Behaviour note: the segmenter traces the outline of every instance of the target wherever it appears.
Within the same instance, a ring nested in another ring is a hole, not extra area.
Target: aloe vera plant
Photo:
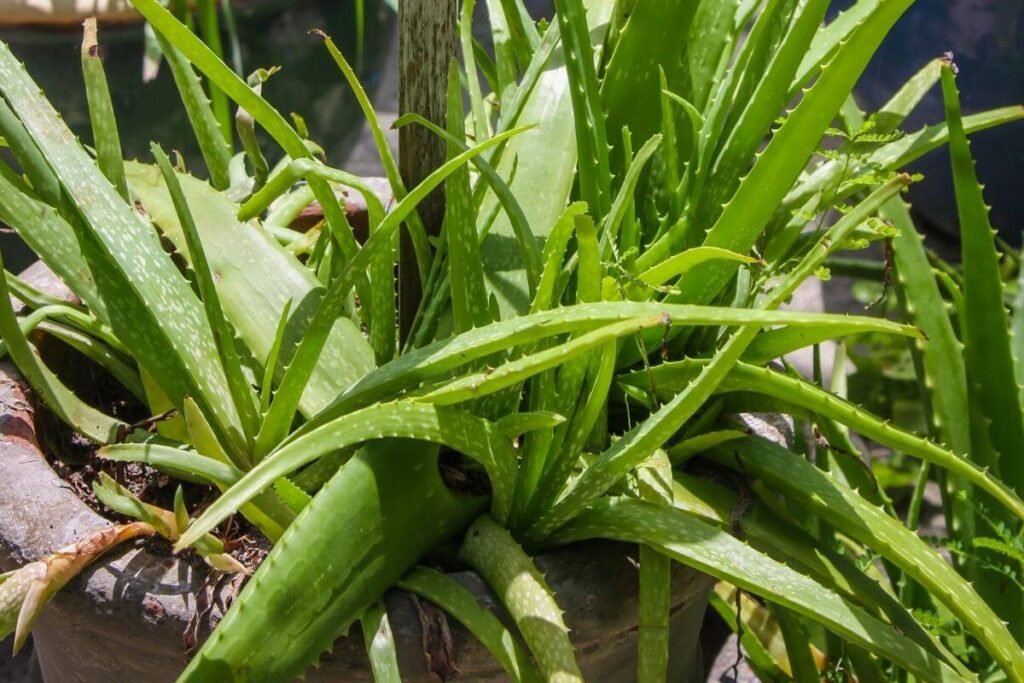
[[[921,488],[938,471],[949,494],[950,529],[961,544],[988,518],[1001,532],[979,549],[1020,562],[1020,390],[1013,381],[1020,339],[1011,335],[998,269],[965,135],[1024,117],[1019,106],[961,117],[950,66],[932,62],[878,113],[861,113],[850,95],[876,48],[913,0],[862,0],[823,27],[828,1],[558,0],[556,22],[535,22],[519,0],[490,1],[494,62],[471,37],[472,2],[459,12],[462,58],[434,88],[448,110],[443,123],[408,111],[395,125],[424,127],[443,141],[447,158],[416,185],[405,185],[367,97],[347,60],[327,36],[319,36],[365,112],[396,200],[385,206],[363,180],[325,163],[298,118],[291,122],[259,93],[269,69],[244,79],[158,0],[133,0],[164,48],[203,151],[211,181],[195,178],[154,144],[153,163],[120,161],[117,131],[89,30],[84,57],[97,157],[76,140],[7,47],[0,45],[0,130],[17,163],[0,165],[0,220],[16,229],[83,303],[57,305],[11,274],[0,285],[0,328],[7,353],[52,412],[95,444],[99,460],[137,462],[218,492],[204,510],[160,509],[105,479],[96,486],[101,502],[223,571],[240,570],[219,539],[225,520],[239,512],[274,545],[179,681],[293,680],[359,622],[377,680],[401,676],[382,594],[396,585],[438,605],[475,635],[513,680],[581,681],[571,628],[533,558],[551,547],[590,537],[640,543],[638,681],[664,680],[667,669],[670,566],[681,562],[722,580],[713,603],[723,612],[735,601],[734,623],[760,623],[746,637],[756,665],[774,678],[807,680],[845,662],[859,680],[1024,680],[1020,581],[971,557],[951,564],[900,519],[856,448],[855,433],[922,461]],[[915,343],[936,427],[918,435],[847,399],[842,376],[828,388],[780,368],[776,360],[800,348],[861,334]],[[891,242],[908,321],[784,310],[796,289],[851,251]],[[937,280],[899,197],[913,179],[901,167],[949,140],[964,226],[965,269]],[[175,411],[152,432],[122,422],[76,396],[41,359],[34,343],[41,332],[68,341],[126,387],[153,414]],[[31,564],[0,582],[0,629],[23,641],[33,616],[78,565],[48,580]],[[789,415],[828,438],[813,465],[805,447],[773,444],[735,424],[733,413],[744,408]],[[510,629],[444,574],[419,564],[439,552],[481,574],[513,617]],[[397,235],[410,235],[423,294],[409,329],[396,326]],[[898,125],[941,76],[950,117],[907,136]],[[336,192],[343,185],[365,196],[369,231],[358,241]],[[441,225],[429,225],[416,208],[439,188],[447,205]],[[306,234],[293,229],[292,219],[315,198],[325,219]],[[227,100],[236,106],[241,153],[223,119]],[[961,627],[954,635],[934,629],[934,613],[948,614]],[[276,145],[261,149],[258,126]],[[45,582],[26,599],[27,581]]]

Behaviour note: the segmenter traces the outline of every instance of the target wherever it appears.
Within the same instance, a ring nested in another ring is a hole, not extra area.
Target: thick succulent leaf
[[[720,213],[722,204],[732,195],[744,171],[763,141],[765,131],[769,129],[788,99],[788,87],[801,58],[805,53],[824,16],[829,4],[828,0],[813,0],[803,3],[792,26],[764,71],[751,67],[760,80],[748,101],[742,98],[735,103],[743,111],[725,141],[713,164],[701,201],[701,212],[696,220],[698,228],[706,228]]]
[[[608,324],[634,319],[667,316],[669,325],[766,325],[815,326],[858,325],[865,331],[878,331],[913,336],[919,333],[913,328],[874,318],[791,312],[755,312],[726,308],[650,303],[616,302],[576,305],[514,318],[476,329],[413,351],[371,373],[296,432],[296,436],[347,413],[393,396],[402,391],[494,353],[559,334],[592,330]]]
[[[488,516],[483,516],[469,528],[458,556],[482,575],[499,597],[518,627],[535,658],[544,680],[554,683],[582,683],[582,677],[563,617],[550,588],[530,558],[506,530]]]
[[[480,256],[473,199],[471,188],[469,169],[464,167],[454,172],[445,182],[445,232],[447,237],[453,318],[456,333],[488,324],[492,320]],[[465,138],[462,96],[457,63],[453,61],[450,65],[447,89],[447,132],[454,138],[447,143],[447,157],[452,158],[465,149]]]
[[[812,43],[803,58],[790,90],[790,95],[795,95],[822,66],[827,63],[855,29],[871,14],[878,11],[881,0],[857,0],[854,4],[842,12],[816,34]]]
[[[682,54],[688,47],[697,48],[693,43],[680,38],[688,31],[695,14],[702,3],[695,0],[681,0],[677,2],[636,2],[615,41],[615,48],[607,64],[601,83],[602,106],[607,115],[606,129],[615,136],[626,126],[635,140],[648,140],[660,130],[660,90],[677,84],[684,69]],[[615,154],[616,164],[628,161],[618,149]]]
[[[683,66],[678,75],[680,81],[678,85],[669,84],[671,89],[682,94],[684,98],[700,110],[704,110],[716,84],[725,53],[730,51],[735,35],[735,20],[741,0],[723,0],[718,2],[699,2],[690,23],[682,60]]]
[[[932,442],[893,426],[886,421],[839,397],[829,393],[811,383],[764,368],[738,363],[718,388],[721,392],[748,392],[768,395],[799,407],[811,413],[831,419],[874,441],[922,459],[943,468],[986,491],[1018,517],[1024,521],[1024,502],[1007,486],[983,469],[966,459]],[[709,361],[691,360],[663,364],[652,369],[658,392],[670,397],[676,391],[684,391],[691,379],[697,376],[698,368],[707,365]],[[648,387],[650,382],[645,373],[636,373],[629,379],[622,379],[638,387]]]
[[[601,218],[607,215],[611,202],[611,175],[604,110],[601,102],[595,62],[595,52],[592,44],[583,0],[554,0],[565,56],[578,154],[577,171],[581,198],[588,204],[593,216]]]
[[[201,83],[190,62],[163,34],[158,32],[156,38],[173,76],[204,160],[211,177],[211,182],[217,189],[226,189],[229,185],[229,167],[231,156],[231,149],[224,136],[222,130]]]
[[[889,28],[914,0],[881,0],[878,11],[858,26],[798,105],[774,135],[704,240],[705,246],[716,246],[744,254],[753,246],[774,211],[804,168],[822,137]],[[736,270],[727,264],[698,266],[680,285],[680,299],[689,302],[705,302],[716,296]]]
[[[398,582],[398,587],[431,601],[460,622],[488,649],[513,680],[531,683],[541,680],[535,665],[526,651],[520,646],[516,636],[490,611],[480,605],[473,593],[449,576],[425,567],[416,567]]]
[[[495,369],[489,369],[448,382],[444,386],[419,395],[415,400],[447,405],[474,399],[515,384],[537,373],[562,365],[568,360],[602,346],[609,341],[657,327],[668,329],[675,327],[707,324],[706,319],[675,317],[671,305],[648,304],[654,311],[653,315],[610,324],[572,339],[561,345],[531,354],[504,364]],[[733,324],[756,328],[772,321],[783,324],[805,324],[814,319],[812,314],[744,310]],[[916,332],[911,328],[890,328],[916,337]],[[738,309],[717,309],[721,314]],[[844,319],[835,317],[832,322]]]
[[[571,193],[577,160],[573,119],[573,113],[566,68],[561,62],[563,53],[552,44],[546,60],[542,45],[531,64],[527,76],[537,79],[533,84],[525,77],[508,107],[512,119],[504,119],[506,105],[502,105],[503,114],[498,129],[542,123],[504,147],[499,160],[489,159],[517,197],[531,200],[522,208],[537,240],[545,239],[563,212]],[[481,255],[490,290],[496,297],[502,319],[529,311],[531,300],[526,274],[519,252],[509,247],[516,234],[506,214],[500,213],[481,245]],[[587,3],[587,22],[595,46],[603,40],[614,3],[609,0],[592,0]],[[497,201],[489,192],[481,206],[480,215],[487,215]],[[559,37],[551,26],[542,42]],[[513,178],[512,168],[519,168]],[[523,100],[517,100],[522,91]]]
[[[764,555],[724,532],[681,511],[630,499],[601,499],[561,531],[554,540],[561,543],[598,537],[631,542],[641,541],[650,544],[680,562],[722,579],[792,610],[823,625],[845,639],[894,662],[924,679],[931,681],[960,681],[965,680],[937,658],[890,627],[813,580]]]
[[[356,620],[429,551],[464,528],[480,513],[487,500],[452,494],[438,475],[437,447],[422,442],[387,440],[363,449],[328,481],[277,543],[212,634],[178,680],[182,683],[203,683],[256,675],[269,683],[287,683],[303,673]],[[324,547],[333,548],[329,554],[317,552]]]
[[[144,463],[176,478],[195,483],[228,487],[237,482],[244,475],[243,471],[227,463],[182,448],[156,443],[134,443],[132,444],[113,444],[100,449],[97,453],[98,457],[119,462],[135,462]]]
[[[391,629],[385,604],[382,600],[368,607],[360,619],[363,638],[373,674],[374,683],[401,683],[401,679],[393,633]]]
[[[179,548],[186,547],[201,534],[213,528],[278,479],[319,458],[365,442],[388,438],[409,438],[445,445],[474,459],[484,466],[491,480],[494,513],[501,519],[507,515],[515,480],[515,456],[510,439],[490,422],[461,411],[410,402],[395,402],[378,404],[330,422],[292,441],[266,457],[225,493],[209,506],[177,544]],[[426,454],[425,446],[417,450]]]
[[[237,445],[241,442],[239,422],[217,354],[216,346],[200,302],[161,247],[156,231],[134,213],[100,172],[6,46],[0,44],[0,89],[49,163],[70,200],[78,207],[79,239],[102,296],[107,302],[107,321],[148,372],[154,376],[173,402],[179,405],[185,396],[194,396],[227,440]]]
[[[951,64],[942,67],[942,84],[950,136],[950,148],[961,235],[963,280],[963,303],[961,327],[964,343],[964,355],[970,385],[988,425],[978,419],[972,420],[972,427],[983,432],[974,438],[989,441],[998,455],[992,463],[980,458],[987,448],[973,448],[978,464],[989,467],[1013,488],[1024,493],[1024,418],[1019,400],[1020,387],[1017,383],[999,265],[1000,258],[994,243],[995,232],[991,226],[961,117],[959,97]]]
[[[916,580],[949,609],[999,664],[1010,680],[1024,681],[1024,653],[999,617],[945,559],[900,522],[866,500],[854,491],[837,482],[805,459],[763,439],[751,437],[727,445],[716,451],[721,462],[734,464],[737,457],[741,460],[741,468],[747,474],[762,479],[776,490],[781,490],[794,500],[799,500],[844,533],[878,552]]]
[[[199,291],[215,340],[221,363],[235,407],[242,423],[244,436],[249,447],[257,428],[257,418],[252,391],[242,369],[241,359],[235,344],[233,329],[228,324],[216,289],[214,277],[189,205],[176,172],[172,166],[170,160],[157,144],[153,143],[151,148],[168,190],[184,235],[189,259],[196,277]],[[240,460],[241,465],[248,465],[247,460]]]
[[[314,275],[293,256],[262,231],[236,220],[237,205],[202,181],[186,175],[179,175],[183,190],[196,219],[196,225],[212,270],[219,298],[229,321],[258,362],[266,364],[275,341],[277,325],[290,301],[291,311],[282,348],[293,348],[303,323],[311,313],[322,290]],[[304,415],[312,416],[374,367],[373,353],[360,331],[350,319],[342,316],[335,320],[316,367],[302,394],[298,407]],[[182,254],[188,254],[184,233],[159,170],[154,166],[129,162],[126,167],[132,190],[148,214]],[[284,369],[279,362],[275,374],[279,381],[283,377]]]
[[[84,79],[97,162],[100,169],[117,190],[120,196],[128,202],[129,198],[117,125],[106,77],[101,58],[98,41],[96,18],[85,20],[81,59]]]

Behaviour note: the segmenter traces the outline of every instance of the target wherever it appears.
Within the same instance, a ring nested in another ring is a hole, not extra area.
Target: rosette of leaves
[[[0,166],[0,219],[16,228],[83,303],[61,307],[10,275],[7,285],[29,310],[20,319],[7,309],[1,329],[12,358],[52,411],[101,447],[99,457],[142,463],[222,492],[201,514],[174,527],[176,549],[195,546],[240,512],[275,545],[179,680],[292,680],[360,620],[377,679],[400,677],[380,596],[395,584],[436,603],[473,632],[515,680],[579,680],[580,672],[562,609],[530,558],[550,547],[592,537],[640,543],[639,680],[664,680],[668,655],[669,569],[674,561],[700,569],[773,606],[793,678],[835,674],[837,660],[860,679],[972,680],[984,672],[1024,681],[1019,621],[1006,622],[968,567],[955,568],[904,525],[865,473],[850,432],[901,450],[977,491],[1017,530],[1024,510],[1011,469],[994,472],[972,446],[912,434],[773,362],[794,350],[867,332],[930,341],[919,327],[874,318],[780,310],[801,283],[824,272],[828,258],[898,234],[883,212],[912,180],[899,169],[952,138],[1023,117],[1020,107],[997,110],[903,134],[895,132],[939,74],[934,63],[870,117],[857,110],[850,94],[878,45],[912,0],[862,0],[823,27],[828,1],[556,0],[557,20],[535,23],[518,0],[489,3],[494,58],[474,43],[471,2],[461,8],[462,59],[436,89],[447,94],[447,125],[406,115],[395,124],[427,126],[447,144],[447,160],[415,187],[405,187],[370,103],[345,58],[325,36],[325,47],[363,106],[396,200],[385,207],[363,180],[325,164],[299,117],[290,121],[258,92],[271,70],[240,77],[156,0],[134,0],[165,47],[214,182],[195,179],[154,145],[155,166],[119,160],[116,131],[94,50],[83,57],[92,91],[95,157],[72,136],[6,46],[0,49],[0,126],[18,167]],[[153,434],[124,425],[76,397],[40,360],[26,334],[45,323],[44,332],[71,338],[156,413],[180,411]],[[729,418],[743,409],[809,418],[842,456],[809,462],[805,449],[765,441]],[[417,564],[451,542],[451,561],[468,564],[487,580],[514,619],[511,631],[443,574]],[[915,582],[958,621],[977,654],[968,662],[890,589],[903,580]],[[423,297],[407,335],[397,333],[395,263],[400,229],[412,238]],[[196,73],[235,103],[240,152],[216,121]],[[336,193],[339,184],[362,192],[368,204],[369,234],[357,241]],[[437,187],[447,200],[440,236],[429,237],[416,206]],[[291,221],[315,197],[324,213],[323,223],[300,234]],[[822,152],[825,138],[843,138],[838,152]],[[260,148],[257,127],[276,144]]]

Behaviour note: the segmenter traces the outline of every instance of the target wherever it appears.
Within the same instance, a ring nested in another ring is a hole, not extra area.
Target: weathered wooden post
[[[456,0],[399,0],[399,114],[416,113],[444,128],[446,119],[446,87],[449,64],[456,54]],[[421,126],[409,125],[399,130],[399,165],[404,185],[410,190],[445,161],[445,145],[443,140]],[[403,230],[400,241],[399,268],[399,318],[403,340],[408,331],[422,294],[419,275],[411,241]],[[428,235],[438,235],[444,215],[444,197],[442,188],[438,188],[418,208]]]

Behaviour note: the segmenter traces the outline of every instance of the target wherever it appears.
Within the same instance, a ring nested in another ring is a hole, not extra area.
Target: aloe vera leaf
[[[931,417],[939,440],[955,453],[966,456],[970,453],[971,443],[967,379],[962,345],[957,335],[925,250],[923,239],[914,225],[907,204],[894,199],[883,210],[882,215],[900,231],[892,241],[896,285],[905,301],[905,307],[913,323],[923,331],[926,337],[916,342],[925,381],[921,383],[928,395]],[[963,505],[956,513],[958,524],[952,526],[954,533],[973,535],[972,513]]]
[[[928,633],[901,602],[876,579],[865,574],[852,559],[837,551],[822,546],[819,540],[756,500],[751,501],[734,525],[739,495],[731,490],[698,477],[676,473],[674,485],[673,506],[704,521],[729,531],[737,526],[743,537],[751,546],[817,581],[846,599],[855,602],[874,616],[878,616],[892,624],[903,634],[925,649],[942,658],[966,678],[973,676],[962,663],[945,649],[940,640]]]
[[[539,247],[521,206],[507,184],[482,155],[473,158],[472,162],[486,183],[496,196],[510,223],[521,252],[529,286],[531,291],[535,288],[540,269],[540,256]],[[392,125],[397,128],[414,122],[427,128],[443,137],[461,151],[469,149],[464,140],[460,139],[417,114],[410,113],[400,116]]]
[[[168,510],[142,502],[129,490],[119,484],[107,474],[101,472],[99,480],[92,483],[93,494],[105,506],[121,514],[138,520],[150,526],[160,535],[172,542],[187,525],[188,519],[184,506],[181,485],[177,489],[174,499],[174,511]],[[226,553],[223,542],[209,534],[198,541],[194,549],[211,566],[221,571],[248,574],[246,568],[234,558]]]
[[[320,300],[304,332],[266,415],[256,441],[256,453],[259,458],[268,452],[288,434],[300,397],[309,379],[340,308],[359,274],[363,272],[379,249],[390,247],[394,233],[402,222],[431,191],[470,159],[486,149],[522,133],[524,129],[518,128],[503,132],[472,148],[453,157],[429,175],[401,201],[387,215],[354,258],[348,261]]]
[[[758,259],[715,247],[694,247],[669,257],[641,273],[637,278],[642,283],[651,287],[659,287],[673,279],[679,277],[698,264],[706,261],[719,259],[732,260],[744,263],[757,263]],[[635,290],[639,294],[641,290],[637,287],[627,285],[627,293]]]
[[[0,335],[7,347],[7,351],[20,372],[34,391],[38,392],[45,403],[59,418],[95,443],[107,443],[115,438],[119,431],[127,427],[123,422],[107,416],[78,399],[43,363],[24,335],[10,302],[10,294],[4,278],[0,283]],[[0,268],[2,268],[2,256],[0,256]]]
[[[481,606],[474,595],[469,590],[452,578],[435,570],[419,566],[414,568],[397,583],[398,587],[432,602],[452,616],[470,631],[491,653],[496,660],[515,681],[538,682],[540,678],[535,665],[526,651],[519,643],[517,639],[492,612]]]
[[[601,82],[601,99],[603,108],[607,115],[606,130],[614,132],[627,128],[634,139],[647,140],[657,133],[664,122],[664,111],[658,107],[662,90],[677,83],[684,66],[681,56],[688,46],[684,37],[701,3],[692,0],[667,3],[637,2],[616,39]],[[615,165],[624,167],[628,161],[620,149],[612,153]],[[652,54],[652,46],[658,46],[657,54]],[[675,152],[667,147],[664,152]]]
[[[736,430],[722,430],[709,432],[688,438],[672,445],[667,451],[673,466],[679,465],[691,458],[720,444],[747,436],[745,432]]]
[[[374,683],[401,683],[401,677],[393,634],[391,629],[385,604],[382,599],[368,607],[360,618],[362,633],[373,676]]]
[[[350,411],[397,394],[426,380],[502,350],[566,332],[584,331],[626,320],[667,315],[671,325],[763,325],[778,324],[808,326],[860,325],[863,330],[915,336],[920,333],[914,328],[875,318],[792,312],[752,311],[723,308],[652,303],[607,302],[563,307],[491,324],[410,352],[369,374],[297,431],[298,435]]]
[[[263,187],[269,176],[270,168],[257,139],[255,118],[242,107],[238,107],[235,116],[235,126],[243,151],[251,166],[253,172],[252,183],[253,191],[258,191]],[[247,83],[259,94],[262,90],[262,84],[273,74],[274,70],[259,69],[248,76]],[[291,222],[278,221],[272,224],[279,225],[286,225]],[[311,197],[303,206],[302,209],[311,202]],[[222,90],[216,89],[219,94],[223,96]]]
[[[533,53],[540,41],[539,32],[522,0],[501,0],[501,5],[511,38],[513,50],[522,69],[531,59]]]
[[[21,167],[22,172],[31,185],[31,190],[25,187],[23,179],[5,164],[3,177],[7,182],[21,190],[26,190],[54,207],[60,207],[63,199],[59,181],[33,139],[6,101],[0,99],[0,133]]]
[[[932,442],[897,428],[862,409],[807,382],[771,370],[737,363],[730,375],[718,388],[723,392],[752,392],[771,396],[833,420],[870,439],[943,468],[984,490],[1018,517],[1024,520],[1024,504],[1011,489],[983,469],[960,456]],[[703,366],[708,362],[692,360],[664,364],[652,369],[657,385],[658,392],[667,395],[685,388],[692,377],[696,376],[697,368],[691,366]],[[648,380],[644,374],[637,373],[631,380],[619,379],[640,386],[648,386]]]
[[[97,457],[122,462],[140,462],[151,466],[176,478],[191,482],[212,485],[231,486],[243,476],[243,471],[227,463],[200,454],[194,451],[156,443],[132,443],[130,444],[114,444],[103,447],[97,453]]]
[[[705,112],[704,125],[698,140],[700,165],[697,171],[697,183],[689,190],[694,200],[700,197],[710,174],[711,166],[721,142],[728,137],[730,113],[735,103],[744,101],[741,92],[751,72],[758,73],[764,69],[757,69],[757,63],[762,55],[767,41],[783,3],[779,0],[766,0],[760,10],[755,13],[751,24],[747,27],[747,20],[743,17],[740,24],[745,30],[745,37],[728,67],[719,79]],[[747,3],[752,14],[760,3]],[[706,228],[707,220],[702,222],[702,229]]]
[[[824,659],[823,655],[813,645],[805,628],[798,615],[782,607],[775,607],[770,610],[777,623],[783,639],[787,658],[794,680],[813,680],[819,676],[818,662]]]
[[[291,442],[264,458],[238,482],[208,507],[179,542],[179,548],[185,547],[200,534],[213,528],[254,496],[279,478],[325,455],[365,442],[386,438],[412,438],[446,445],[480,462],[491,479],[494,513],[500,519],[506,517],[515,482],[515,459],[510,440],[490,422],[461,411],[404,401],[375,405],[328,423]]]
[[[497,594],[514,620],[535,658],[544,680],[559,683],[581,682],[582,678],[563,617],[550,588],[530,558],[506,530],[486,515],[477,520],[469,529],[459,553],[460,558],[480,573]]]
[[[286,332],[292,303],[290,298],[286,303],[279,320],[273,343],[267,356],[265,364],[263,377],[260,388],[260,415],[265,414],[269,407],[271,399],[274,376],[278,368],[278,361]]]
[[[247,221],[258,216],[278,199],[292,190],[297,182],[304,179],[317,178],[336,183],[341,183],[357,189],[363,194],[371,220],[379,222],[383,217],[385,210],[380,200],[368,185],[359,177],[338,169],[332,168],[315,159],[302,158],[292,160],[275,171],[266,184],[245,201],[239,208],[237,217],[238,221]]]
[[[894,131],[904,122],[906,118],[920,103],[927,94],[939,81],[941,76],[942,58],[937,58],[930,61],[909,79],[878,111],[876,126],[883,131]]]
[[[638,632],[638,658],[637,683],[660,683],[667,680],[670,644],[671,588],[671,559],[654,548],[642,544],[639,549]],[[658,504],[671,506],[673,502],[672,467],[667,455],[664,451],[659,450],[645,463],[636,469],[639,498]],[[614,348],[610,354],[609,377],[614,367]]]
[[[224,60],[224,55],[217,12],[216,0],[198,0],[198,26],[203,41],[219,59]],[[230,107],[226,94],[213,84],[210,88],[210,98],[212,110],[230,150],[233,144]]]
[[[802,171],[824,133],[889,28],[911,4],[913,0],[881,0],[878,10],[857,27],[798,105],[774,135],[704,240],[704,246],[716,246],[743,253],[753,246],[773,212]],[[718,294],[734,273],[735,267],[705,264],[694,269],[680,286],[680,300],[695,302],[705,301]]]
[[[57,299],[57,303],[49,304],[35,310],[20,319],[19,325],[26,336],[43,322],[58,320],[94,337],[108,346],[111,350],[127,355],[128,351],[120,342],[109,328],[89,314],[76,307]],[[0,339],[0,355],[6,352],[6,345]]]
[[[473,36],[472,31],[475,0],[464,0],[460,8],[459,25],[459,38],[464,67],[473,125],[474,139],[481,142],[490,135],[490,127],[483,100],[473,47]]]
[[[830,60],[857,27],[878,9],[883,0],[858,0],[853,5],[841,12],[818,32],[805,54],[790,87],[790,95],[795,96],[808,80]]]
[[[367,94],[359,81],[358,77],[331,38],[325,34],[321,34],[329,53],[343,74],[359,105],[368,126],[395,200],[400,201],[406,196],[407,192],[389,144],[381,127],[380,122]],[[423,278],[429,272],[430,256],[431,252],[424,227],[418,213],[414,210],[407,218],[407,226],[416,257],[419,272]]]
[[[964,304],[961,330],[964,340],[964,359],[972,387],[977,387],[977,400],[983,414],[990,422],[986,436],[998,454],[996,462],[978,462],[990,467],[1013,488],[1024,491],[1024,458],[1019,451],[1024,442],[1024,428],[1009,333],[1009,322],[1004,304],[1003,287],[999,274],[999,258],[993,239],[995,233],[989,221],[988,212],[976,174],[960,112],[959,96],[952,68],[948,63],[942,67],[942,84],[950,136],[950,148],[961,232]],[[973,448],[979,456],[983,449]]]
[[[96,18],[89,18],[84,23],[84,32],[81,55],[83,73],[96,155],[97,163],[103,173],[125,201],[129,201],[128,189],[124,171],[123,158],[117,126],[105,73],[99,53]]]
[[[670,307],[651,305],[652,314],[613,323],[573,339],[561,345],[534,353],[504,364],[496,368],[470,374],[448,382],[444,386],[417,395],[416,400],[445,405],[471,400],[514,384],[532,375],[562,364],[570,359],[604,345],[608,341],[649,329],[660,327],[691,326],[705,323],[699,317],[690,319],[673,316]],[[755,330],[770,319],[785,320],[783,315],[761,311],[755,312],[744,310],[744,316],[732,324],[750,327]],[[812,319],[799,314],[789,317],[789,321],[799,324],[800,319],[806,321]],[[719,309],[721,313],[739,309]]]
[[[764,365],[775,359],[780,358],[802,348],[807,348],[826,341],[861,334],[861,330],[841,324],[829,327],[810,328],[798,327],[787,327],[764,331],[757,337],[744,354],[743,360],[752,365]],[[915,319],[913,323],[920,328],[919,321]],[[927,331],[921,328],[928,337]]]
[[[615,249],[615,245],[618,241],[620,227],[633,200],[634,193],[641,174],[649,160],[657,150],[662,140],[662,136],[658,134],[649,138],[629,164],[613,203],[602,224],[601,235],[602,255],[607,257],[607,251]]]
[[[721,206],[735,190],[745,169],[763,141],[764,134],[787,101],[789,84],[797,68],[824,16],[829,3],[825,0],[811,0],[803,5],[781,44],[764,70],[755,69],[751,72],[760,78],[757,86],[749,98],[737,100],[742,112],[724,142],[710,169],[710,176],[704,189],[701,204],[702,209],[696,221],[697,229],[704,229],[721,211]]]
[[[41,559],[27,564],[16,570],[0,575],[0,637],[6,638],[13,630],[13,653],[17,653],[24,644],[33,626],[49,600],[65,585],[101,555],[122,542],[142,536],[151,536],[155,532],[150,525],[138,522],[130,524],[111,526],[96,532]]]
[[[31,309],[37,309],[47,306],[59,305],[71,307],[84,312],[84,308],[42,291],[32,284],[8,271],[4,270],[3,275],[9,289],[15,298]]]
[[[500,0],[486,0],[490,30],[495,59],[497,86],[495,92],[503,106],[505,101],[516,88],[516,56],[509,23]]]
[[[540,241],[545,239],[563,211],[571,194],[577,159],[576,145],[568,142],[575,139],[572,107],[566,68],[557,62],[562,52],[553,48],[550,59],[534,59],[527,73],[535,67],[536,81],[526,92],[524,100],[509,105],[509,110],[518,109],[518,114],[508,120],[504,119],[505,103],[498,131],[513,125],[542,124],[507,144],[498,160],[489,159],[502,177],[509,178],[513,167],[518,164],[518,170],[508,183],[514,196],[531,198],[523,209],[534,236]],[[490,291],[495,295],[503,319],[526,313],[532,303],[521,257],[507,246],[515,236],[509,218],[502,212],[481,244],[481,256]],[[603,40],[614,3],[609,0],[592,0],[587,3],[587,21],[595,44]],[[498,200],[489,192],[481,205],[480,215],[486,215]],[[516,92],[515,100],[529,83],[525,81]],[[545,33],[545,41],[556,24]]]
[[[236,409],[242,422],[243,430],[247,439],[251,439],[257,429],[258,421],[251,389],[242,371],[241,359],[236,348],[233,331],[228,324],[216,290],[213,274],[187,200],[176,172],[171,165],[170,160],[157,143],[152,143],[151,150],[159,167],[173,204],[187,245],[189,258],[199,286],[199,290],[209,323],[214,335],[221,362]]]
[[[154,230],[137,216],[105,179],[97,183],[98,170],[6,46],[0,45],[0,86],[13,110],[22,117],[22,123],[49,162],[71,201],[78,207],[83,232],[79,240],[91,268],[101,268],[105,278],[96,282],[108,304],[105,312],[110,326],[176,403],[191,394],[213,416],[218,430],[236,444],[240,440],[238,419],[217,358],[216,347],[200,303],[164,251]]]
[[[420,560],[422,555],[466,527],[479,513],[487,500],[456,495],[447,489],[438,474],[436,446],[392,439],[363,449],[329,480],[279,541],[213,633],[179,678],[181,683],[227,680],[257,672],[262,680],[272,683],[291,681],[318,658],[363,612]],[[311,552],[329,546],[334,552],[320,555],[316,562],[307,561]]]
[[[544,464],[544,470],[535,487],[535,491],[532,497],[532,505],[528,508],[527,519],[538,509],[542,509],[548,506],[555,500],[569,478],[583,450],[587,439],[596,424],[601,411],[605,408],[607,396],[615,370],[616,344],[610,341],[601,348],[594,373],[592,372],[578,411],[574,417],[560,446],[549,454]]]
[[[587,205],[582,202],[576,202],[567,206],[544,242],[543,267],[529,313],[537,313],[549,309],[558,303],[555,299],[555,287],[561,272],[569,241],[574,231],[576,219],[587,211]]]
[[[591,42],[583,0],[554,0],[566,60],[569,89],[572,105],[578,155],[577,170],[580,194],[596,218],[601,219],[608,215],[611,201],[611,175],[605,118],[596,71],[594,48]]]
[[[703,111],[712,92],[723,54],[731,44],[734,20],[740,0],[724,0],[720,2],[702,2],[698,3],[688,31],[682,61],[684,67],[678,72],[679,86],[670,83],[671,89],[680,93],[699,110]]]
[[[255,358],[266,367],[276,337],[276,327],[290,301],[292,310],[282,348],[291,348],[299,337],[301,323],[311,312],[321,288],[314,275],[289,253],[263,232],[236,220],[237,206],[204,182],[182,174],[180,179],[184,193],[198,220],[197,225],[215,280],[219,299],[229,321]],[[299,408],[305,416],[312,416],[374,367],[372,350],[359,330],[350,319],[340,315],[335,321],[315,369],[303,392]],[[158,168],[129,161],[126,167],[132,190],[148,214],[181,253],[188,254],[183,231]],[[275,376],[280,380],[284,373],[283,364],[276,363]]]
[[[510,439],[536,430],[553,428],[566,422],[566,417],[549,411],[533,411],[527,412],[513,413],[495,421],[496,427]]]
[[[733,458],[739,457],[744,471],[767,482],[808,506],[844,533],[879,552],[916,580],[958,617],[968,631],[973,634],[998,663],[1011,681],[1024,680],[1024,654],[1002,621],[950,564],[898,520],[868,502],[855,492],[832,479],[810,463],[775,444],[756,438],[749,438],[729,444],[718,456],[725,464],[734,463]]]
[[[156,0],[133,0],[133,5],[165,40],[179,50],[188,60],[190,64],[205,74],[212,84],[224,91],[226,95],[250,113],[253,117],[284,150],[289,157],[295,159],[314,156],[307,146],[305,141],[282,115],[225,64],[195,35]],[[328,183],[316,177],[310,179],[309,184],[325,214],[325,220],[332,234],[338,238],[340,246],[350,252],[355,251],[356,245],[343,210]]]
[[[480,257],[469,171],[467,167],[462,167],[449,176],[445,183],[445,232],[447,236],[453,320],[456,333],[491,323],[488,299]],[[454,138],[447,143],[447,155],[450,160],[464,148],[465,131],[461,88],[457,63],[453,60],[449,67],[447,90],[447,133]]]
[[[202,85],[189,60],[158,31],[156,38],[170,68],[211,179],[211,184],[218,189],[225,189],[230,185],[228,169],[231,153],[230,149]]]
[[[815,581],[777,562],[724,532],[681,511],[634,500],[605,498],[595,502],[551,540],[560,543],[597,537],[633,542],[640,540],[656,547],[674,559],[790,609],[824,626],[849,641],[889,659],[925,680],[936,681],[960,681],[965,680],[949,667],[915,643]]]
[[[847,168],[847,174],[855,177],[871,166],[887,170],[901,168],[947,143],[949,139],[947,124],[941,123],[925,127],[921,130],[884,145],[867,156],[864,166],[856,167],[851,171]],[[782,209],[787,211],[804,204],[817,193],[835,184],[843,174],[843,164],[830,161],[816,169],[788,193],[782,203]],[[965,132],[969,135],[1024,118],[1024,107],[1013,106],[991,110],[963,118]],[[834,194],[834,200],[844,199],[858,188],[843,185]]]

